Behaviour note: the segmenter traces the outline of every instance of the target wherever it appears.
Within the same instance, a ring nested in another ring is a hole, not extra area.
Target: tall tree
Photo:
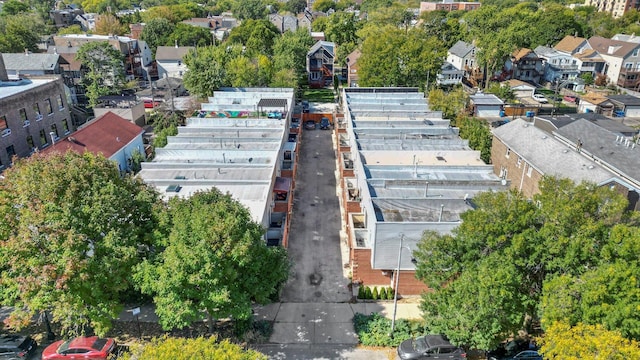
[[[177,44],[181,46],[199,46],[201,47],[211,45],[213,44],[213,37],[211,33],[208,29],[187,24],[181,23],[177,23],[173,32],[169,35],[167,43],[163,44],[166,46]]]
[[[186,2],[188,3],[155,6],[148,9],[141,14],[142,20],[147,23],[157,19],[167,19],[170,23],[175,24],[183,20],[192,18],[193,17],[205,15],[202,9],[194,3]]]
[[[548,359],[636,359],[640,358],[640,343],[625,338],[615,331],[607,330],[601,326],[597,325],[591,325],[579,324],[573,327],[561,322],[557,322],[552,324],[546,329],[544,337],[540,337],[541,353]]]
[[[285,6],[286,10],[287,10],[295,14],[302,13],[307,6],[307,4],[306,0],[288,0]]]
[[[144,262],[134,276],[142,291],[153,296],[160,322],[164,329],[180,328],[199,320],[205,313],[211,326],[213,318],[223,318],[232,317],[237,320],[246,320],[252,317],[252,302],[265,303],[275,294],[288,275],[289,265],[284,249],[277,247],[267,247],[262,235],[264,231],[260,225],[252,221],[248,210],[229,196],[214,188],[210,191],[197,193],[186,199],[175,197],[170,200],[166,217],[169,221],[169,232],[164,251],[155,258]]]
[[[64,153],[35,154],[29,158],[18,160],[13,167],[5,171],[0,186],[0,208],[3,214],[0,220],[0,275],[2,304],[16,308],[8,320],[18,327],[28,324],[34,315],[48,310],[65,333],[79,332],[90,326],[99,334],[104,335],[122,308],[121,295],[132,288],[131,275],[132,267],[140,261],[142,246],[151,244],[156,222],[153,209],[158,199],[157,194],[139,179],[121,175],[113,161],[88,153],[80,154],[71,151]]]
[[[80,61],[82,65],[87,71],[83,77],[82,81],[85,88],[90,107],[95,106],[99,97],[106,95],[112,95],[119,94],[124,86],[124,79],[123,54],[112,46],[106,41],[102,42],[89,42],[81,46],[76,55],[76,59]]]
[[[38,50],[38,43],[40,40],[40,33],[45,27],[41,19],[33,14],[27,13],[20,13],[12,16],[0,17],[0,52],[13,53],[23,52],[27,49],[34,52]]]
[[[105,35],[122,35],[128,31],[113,14],[102,14],[98,16],[95,25],[95,33]]]
[[[265,5],[262,0],[242,0],[240,1],[236,1],[233,7],[233,14],[241,20],[254,19],[252,20],[264,19],[267,10]]]
[[[197,50],[189,52],[183,59],[189,70],[185,74],[183,79],[185,87],[193,94],[202,97],[211,96],[215,90],[222,86],[229,85],[225,66],[227,58],[225,47],[218,47],[208,46],[210,47],[197,48]]]
[[[30,8],[26,3],[16,0],[9,0],[5,1],[0,12],[0,16],[11,16],[16,15],[20,13],[24,13],[29,12]]]
[[[147,23],[144,27],[141,34],[141,39],[145,41],[148,45],[155,57],[155,55],[158,46],[165,46],[168,42],[171,35],[174,31],[175,25],[165,18],[154,18]]]
[[[477,208],[462,215],[463,222],[451,235],[425,234],[414,254],[418,260],[417,276],[435,290],[423,296],[422,310],[429,328],[437,332],[443,332],[456,342],[463,343],[482,349],[490,349],[510,334],[514,334],[551,309],[540,306],[543,295],[553,297],[561,294],[545,293],[543,289],[547,282],[559,275],[577,276],[603,265],[604,249],[610,248],[612,240],[610,228],[615,224],[635,224],[635,220],[625,213],[627,200],[607,187],[600,187],[590,183],[574,184],[569,180],[544,177],[540,185],[541,192],[530,201],[515,191],[481,194],[472,199]],[[638,302],[634,294],[616,305],[622,312],[624,302],[633,307]],[[492,318],[490,322],[474,323],[478,312]],[[631,284],[619,282],[617,293],[623,293]],[[557,314],[562,311],[555,309],[552,313]]]

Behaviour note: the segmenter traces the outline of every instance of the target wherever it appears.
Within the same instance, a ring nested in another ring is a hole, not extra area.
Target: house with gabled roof
[[[590,46],[599,53],[606,62],[603,73],[607,75],[609,82],[625,88],[637,88],[640,84],[640,43],[636,43],[609,39],[597,36],[592,36],[588,41]]]
[[[354,51],[349,54],[346,60],[347,68],[348,73],[347,78],[348,87],[357,87],[359,78],[358,73],[359,68],[358,61],[361,55],[361,51],[359,49],[355,49]]]
[[[164,78],[165,76],[175,78],[183,78],[184,73],[187,71],[187,67],[183,60],[184,56],[196,47],[191,46],[179,46],[158,46],[155,56],[158,70],[158,78]]]
[[[459,70],[470,71],[468,70],[472,69],[477,66],[478,63],[476,57],[476,49],[475,45],[465,42],[460,40],[453,45],[447,52],[447,57],[446,61],[453,65]]]
[[[587,49],[592,49],[591,45],[590,45],[588,40],[584,38],[570,35],[567,35],[559,42],[553,48],[559,51],[567,53],[572,55],[576,53],[579,53]]]
[[[60,74],[60,57],[58,54],[36,53],[26,51],[22,53],[2,53],[3,59],[8,76],[33,75],[41,75]]]
[[[577,78],[580,73],[577,61],[569,52],[561,51],[551,47],[539,46],[535,48],[535,52],[542,61],[544,70],[544,75],[543,77],[544,81],[552,82],[558,79],[563,80],[571,80]]]
[[[604,94],[590,92],[580,97],[580,102],[579,102],[577,111],[580,113],[592,113],[601,114],[607,116],[612,116],[615,106]]]
[[[607,96],[608,100],[612,102],[615,107],[615,112],[616,116],[627,117],[640,117],[640,98],[632,95],[624,94],[619,95],[611,95]]]
[[[318,41],[309,50],[306,57],[306,69],[308,74],[309,84],[312,87],[319,88],[333,85],[335,51],[335,43],[326,41]]]
[[[511,78],[531,82],[537,84],[540,82],[544,74],[543,62],[533,50],[526,48],[522,48],[513,52],[505,64],[505,69],[507,73],[507,78]]]
[[[111,112],[107,113],[88,123],[73,133],[52,145],[43,151],[50,152],[59,152],[74,151],[79,153],[90,152],[96,154],[100,154],[106,158],[112,160],[117,163],[121,172],[128,172],[132,170],[132,156],[137,151],[144,155],[145,153],[142,137],[144,129],[137,125]]]

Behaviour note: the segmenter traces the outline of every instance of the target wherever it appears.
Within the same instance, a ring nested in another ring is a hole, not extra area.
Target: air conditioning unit
[[[26,127],[30,125],[30,121],[29,120],[25,120],[23,124],[23,127]]]
[[[11,134],[11,129],[9,128],[7,128],[2,131],[2,137],[5,137]]]
[[[41,114],[37,114],[36,117],[36,121],[39,121],[43,119],[43,115]]]

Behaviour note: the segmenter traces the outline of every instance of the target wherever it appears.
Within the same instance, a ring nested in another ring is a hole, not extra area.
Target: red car
[[[159,101],[145,100],[143,101],[144,105],[144,108],[154,108],[159,106],[160,104],[160,102]]]
[[[63,340],[55,342],[45,348],[42,354],[42,360],[82,359],[96,359],[105,360],[115,351],[115,340],[111,338],[100,338],[96,336],[90,337],[79,337],[69,340]]]

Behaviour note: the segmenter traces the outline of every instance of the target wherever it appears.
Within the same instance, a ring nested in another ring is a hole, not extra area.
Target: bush
[[[383,286],[380,290],[379,297],[379,299],[384,300],[388,299],[387,298],[387,293],[385,288]]]
[[[378,288],[376,287],[374,287],[372,293],[372,299],[374,300],[378,300],[379,298]]]
[[[362,286],[359,286],[357,298],[360,299],[365,299],[366,297],[365,291],[365,287],[361,285]]]
[[[386,318],[378,313],[374,313],[367,315],[356,313],[353,319],[355,331],[358,335],[360,343],[367,346],[376,346],[395,347],[405,340],[428,333],[422,320],[415,320],[397,319],[393,339],[390,335],[391,327],[391,320]]]
[[[393,288],[389,287],[387,289],[387,300],[393,300],[394,298],[394,292]]]
[[[363,298],[368,299],[372,299],[372,292],[370,287],[366,286],[365,289],[365,297]]]

